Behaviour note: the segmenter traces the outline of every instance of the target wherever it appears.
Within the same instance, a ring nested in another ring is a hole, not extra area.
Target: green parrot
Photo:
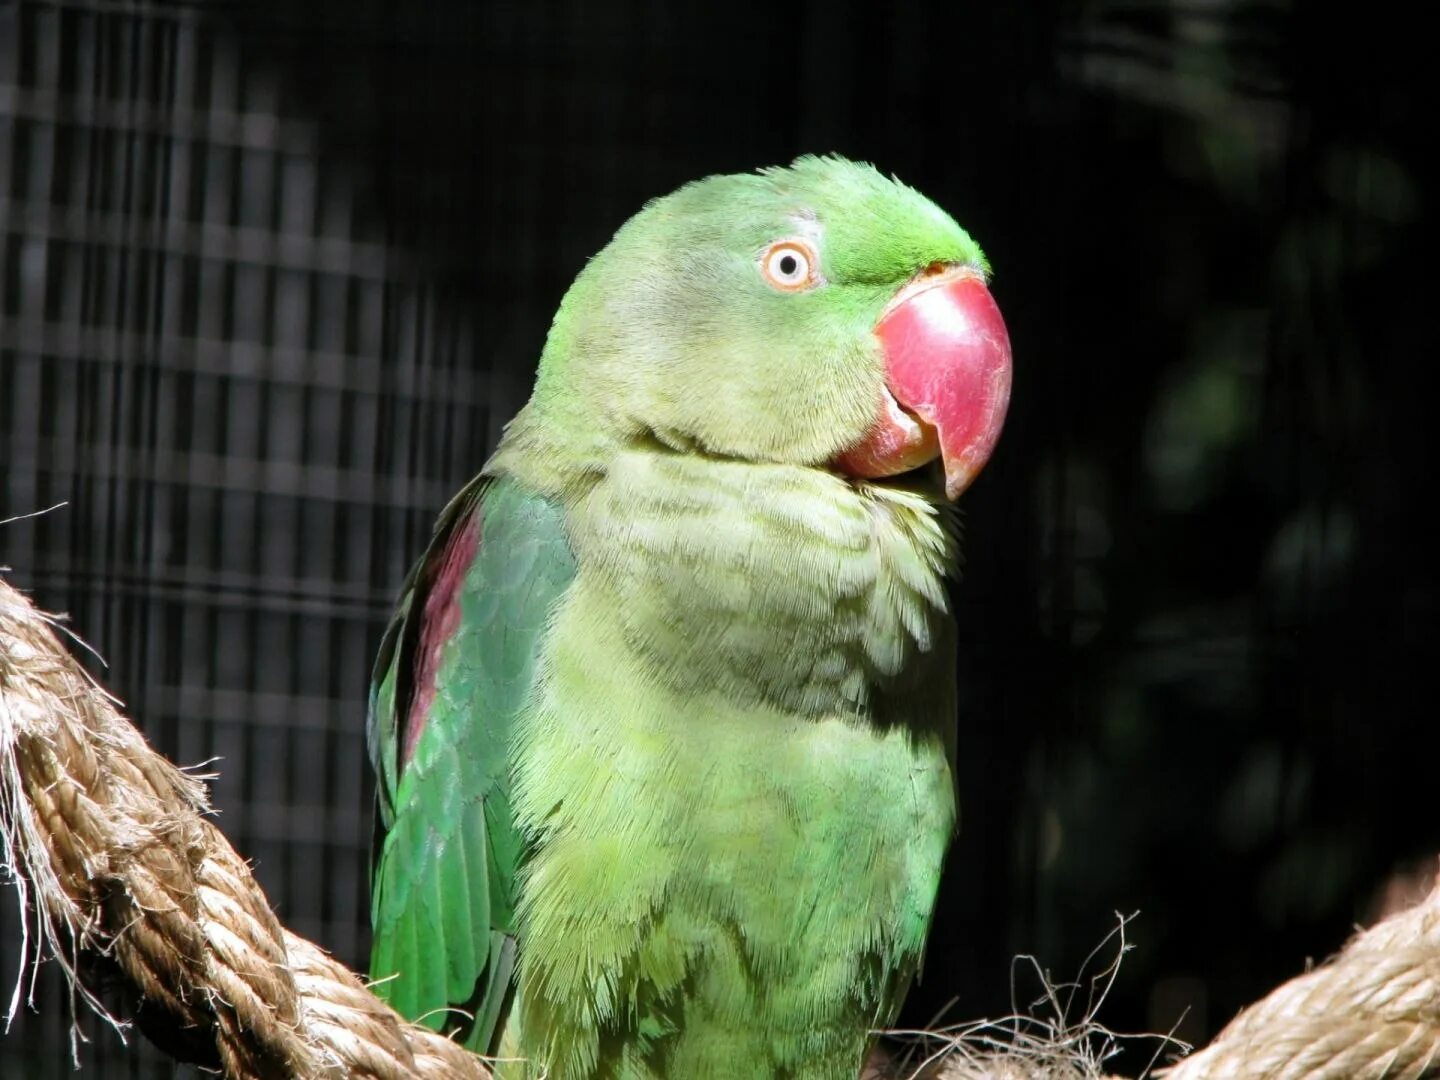
[[[443,510],[429,548],[411,573],[378,655],[368,740],[378,785],[371,975],[393,1007],[498,1058],[503,1078],[853,1078],[918,973],[943,861],[955,826],[955,633],[943,581],[958,563],[952,504],[991,455],[1009,401],[1011,349],[979,246],[932,201],[870,167],[835,157],[802,157],[787,167],[703,179],[647,204],[579,274],[552,321],[532,395],[479,475]]]

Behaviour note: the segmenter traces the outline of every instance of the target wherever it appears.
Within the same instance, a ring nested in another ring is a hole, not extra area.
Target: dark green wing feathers
[[[459,1028],[471,1049],[489,1052],[514,965],[515,886],[522,848],[509,808],[508,752],[514,720],[527,701],[550,612],[575,574],[560,509],[509,479],[478,480],[461,492],[442,513],[430,546],[411,574],[377,659],[370,706],[369,747],[379,784],[376,851],[372,888],[372,978],[383,981],[375,989],[401,1013],[446,1031]]]

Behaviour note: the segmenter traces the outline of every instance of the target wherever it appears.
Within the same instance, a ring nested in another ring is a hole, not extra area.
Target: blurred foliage
[[[1428,799],[1433,710],[1423,691],[1434,626],[1435,569],[1418,537],[1430,457],[1417,445],[1427,332],[1404,303],[1427,275],[1422,265],[1427,128],[1412,99],[1422,80],[1418,47],[1377,11],[1355,21],[1298,4],[1088,4],[1073,25],[1067,77],[1110,108],[1104,171],[1113,187],[1090,212],[1105,221],[1112,255],[1098,276],[1109,285],[1111,328],[1080,336],[1106,346],[1064,350],[1084,370],[1103,361],[1108,391],[1072,401],[1071,448],[1058,496],[1053,467],[1038,473],[1040,637],[1063,637],[1052,700],[1066,717],[1041,726],[1027,760],[1036,950],[1058,962],[1084,946],[1078,930],[1104,906],[1141,909],[1128,979],[1137,999],[1153,986],[1144,1024],[1201,1039],[1269,983],[1338,945],[1353,922],[1374,916],[1375,893],[1406,858],[1440,851],[1440,832]],[[1051,597],[1062,582],[1072,588],[1073,626],[1056,628]]]

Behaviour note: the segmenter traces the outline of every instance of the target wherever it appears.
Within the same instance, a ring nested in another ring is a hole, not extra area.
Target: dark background
[[[1396,5],[1108,0],[1087,3],[493,4],[423,0],[260,0],[242,5],[0,0],[0,518],[69,502],[44,517],[0,525],[0,563],[47,608],[64,611],[111,663],[105,678],[160,748],[185,765],[216,758],[219,817],[291,927],[363,965],[370,786],[363,760],[363,702],[370,659],[396,588],[447,494],[476,470],[527,390],[550,314],[575,271],[643,201],[693,178],[834,150],[893,171],[950,210],[988,250],[1016,351],[1016,397],[998,455],[967,499],[967,575],[956,593],[962,628],[961,829],[940,903],[926,972],[901,1021],[961,1020],[1010,1010],[1012,954],[1035,953],[1057,977],[1071,977],[1121,913],[1141,912],[1102,1020],[1120,1029],[1171,1028],[1203,1040],[1245,1003],[1332,949],[1432,869],[1440,843],[1431,678],[1437,614],[1432,472],[1436,376],[1433,48]],[[65,999],[49,975],[0,1046],[0,1076],[55,1077],[68,1071]],[[82,1017],[84,1076],[170,1076],[159,1056]],[[19,964],[14,906],[5,903],[0,928],[5,989]],[[1113,1063],[1134,1074],[1149,1045]]]

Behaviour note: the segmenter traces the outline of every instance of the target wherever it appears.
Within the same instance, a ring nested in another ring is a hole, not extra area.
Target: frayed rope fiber
[[[374,996],[360,978],[312,944],[282,928],[244,862],[209,820],[205,786],[158,755],[61,644],[52,621],[0,579],[0,869],[13,878],[27,922],[27,957],[36,964],[47,951],[65,970],[76,996],[109,1017],[77,976],[79,954],[100,953],[185,1037],[212,1043],[223,1074],[231,1079],[436,1077],[483,1080],[491,1075],[482,1061],[434,1031],[410,1024]],[[1440,890],[1439,886],[1423,902],[1359,934],[1335,959],[1288,982],[1239,1015],[1208,1047],[1158,1075],[1168,1080],[1416,1080],[1440,1077]],[[999,1046],[987,1035],[984,1054],[965,1053],[964,1038],[951,1038],[951,1053],[931,1056],[925,1075],[947,1080],[1068,1080],[1099,1073],[1020,1046]],[[22,966],[9,1014],[23,1003]]]
[[[205,787],[157,754],[60,643],[51,625],[22,595],[0,580],[0,858],[21,889],[22,916],[32,917],[40,932],[29,934],[32,959],[48,948],[76,983],[76,952],[91,950],[106,954],[139,992],[189,1036],[212,1041],[224,1075],[230,1078],[488,1078],[481,1060],[439,1034],[408,1023],[370,992],[360,978],[311,943],[283,930],[245,863],[208,819]],[[98,1010],[100,1003],[79,986],[76,991]],[[18,985],[11,1014],[22,1001]]]
[[[1205,1048],[1164,1073],[1163,1080],[1343,1080],[1418,1080],[1440,1077],[1440,885],[1439,881],[1424,900],[1356,935],[1338,955],[1322,966],[1286,982],[1240,1014]]]

